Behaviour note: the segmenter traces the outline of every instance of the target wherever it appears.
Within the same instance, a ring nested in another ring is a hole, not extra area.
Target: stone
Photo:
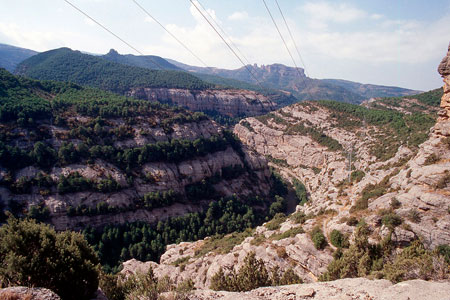
[[[33,288],[17,286],[18,287],[11,287],[0,289],[0,299],[23,300],[62,300],[57,294],[50,290],[45,288]]]

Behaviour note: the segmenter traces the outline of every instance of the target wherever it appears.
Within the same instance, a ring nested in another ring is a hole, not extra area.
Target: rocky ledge
[[[450,282],[429,282],[421,280],[414,280],[393,284],[386,280],[371,280],[363,278],[356,278],[354,279],[345,279],[334,281],[317,283],[272,287],[259,288],[248,292],[241,293],[205,290],[196,291],[191,295],[189,299],[194,300],[211,300],[215,299],[228,300],[242,299],[251,300],[271,300],[275,299],[279,300],[302,299],[327,300],[390,300],[394,299],[423,300],[450,300]]]
[[[244,116],[252,116],[264,114],[273,110],[276,108],[276,104],[269,99],[268,97],[253,91],[228,89],[226,90],[195,90],[179,89],[157,88],[134,88],[127,92],[127,95],[135,98],[174,104],[188,109],[194,111],[215,112],[232,117]]]

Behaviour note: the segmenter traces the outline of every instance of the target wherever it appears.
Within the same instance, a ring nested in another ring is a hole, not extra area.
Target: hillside
[[[197,89],[204,89],[211,88],[212,86],[185,72],[158,70],[153,70],[125,65],[108,61],[99,57],[93,56],[66,48],[61,48],[41,53],[30,58],[19,64],[16,70],[17,74],[22,75],[41,80],[52,80],[73,82],[82,85],[94,87],[123,94],[133,87],[178,88]]]
[[[264,159],[243,147],[235,137],[204,115],[152,102],[122,97],[111,93],[67,83],[37,81],[15,76],[0,68],[0,189],[2,218],[4,208],[19,216],[28,216],[50,223],[58,230],[72,229],[85,230],[86,237],[96,248],[104,265],[114,267],[121,260],[133,257],[141,259],[157,259],[164,250],[166,244],[186,240],[195,240],[209,235],[227,233],[253,226],[264,220],[274,199],[271,189],[273,180]],[[131,239],[106,240],[101,231],[135,232],[138,227],[140,232]],[[163,236],[155,243],[145,244],[140,233],[148,236]],[[220,222],[206,223],[207,211],[214,214]]]
[[[123,55],[119,54],[116,50],[112,49],[106,54],[101,56],[104,59],[109,61],[131,66],[139,67],[143,68],[161,70],[160,66],[165,70],[176,70],[181,71],[184,70],[170,63],[164,59],[158,56],[149,55],[143,56],[137,56],[129,54],[127,55]]]
[[[218,116],[230,118],[258,115],[269,112],[276,107],[275,101],[282,100],[279,95],[265,96],[252,91],[227,89],[221,89],[212,84],[203,81],[194,76],[183,71],[163,70],[153,70],[145,68],[140,68],[109,61],[102,58],[85,54],[66,48],[62,48],[41,53],[22,62],[16,70],[18,74],[41,80],[53,80],[73,82],[84,86],[88,86],[114,92],[123,95],[181,106],[194,111],[202,111],[212,116]]]
[[[240,294],[202,291],[207,288],[229,291],[245,291],[259,286],[303,282],[326,281],[352,277],[384,278],[394,282],[418,278],[440,280],[450,278],[449,226],[448,149],[448,113],[437,122],[436,101],[442,94],[441,89],[410,97],[396,98],[397,106],[407,108],[412,99],[421,104],[412,111],[401,111],[384,106],[378,109],[331,101],[307,101],[288,106],[267,115],[241,120],[234,131],[244,144],[267,158],[269,165],[279,172],[283,178],[291,183],[301,203],[291,215],[278,214],[264,225],[244,232],[204,239],[194,242],[169,245],[158,263],[131,261],[124,263],[122,274],[145,272],[151,267],[158,278],[168,277],[174,282],[181,282],[187,278],[192,278],[194,285],[201,291],[193,293],[200,299],[219,297],[247,297],[251,299],[290,298],[299,289],[286,287],[264,288]],[[331,296],[322,288],[339,283],[331,281],[323,285],[308,285],[308,297]],[[360,290],[361,295],[372,295],[368,290]],[[243,274],[251,278],[250,283],[244,280]],[[256,274],[266,274],[263,280]],[[388,99],[379,99],[374,102],[382,101],[392,101]],[[328,291],[335,296],[339,291]],[[350,289],[355,294],[355,285]]]
[[[295,68],[286,66],[279,64],[265,65],[257,66],[256,64],[247,66],[261,83],[269,88],[283,90],[291,92],[294,96],[302,100],[333,100],[351,103],[358,104],[365,100],[375,97],[388,97],[410,95],[418,93],[417,91],[396,87],[381,86],[354,82],[336,79],[313,79],[305,76],[303,68],[299,68],[300,76]],[[233,70],[214,68],[206,68],[187,65],[173,60],[167,59],[171,63],[181,68],[194,74],[203,74],[214,75],[246,82],[256,84],[255,80],[244,67]],[[200,77],[205,75],[198,75]]]
[[[38,52],[31,50],[13,46],[5,44],[0,44],[0,68],[4,68],[8,71],[13,72],[18,64],[24,60],[38,53]]]
[[[191,73],[191,74],[208,83],[214,85],[218,89],[245,90],[253,91],[264,96],[268,96],[272,101],[276,103],[277,107],[282,107],[299,101],[292,94],[280,91],[276,89],[270,89],[266,87],[262,88],[256,84],[253,84],[238,80],[200,73]],[[156,56],[138,56],[129,54],[125,55],[120,54],[112,48],[109,53],[100,57],[107,60],[126,65],[129,65],[149,69],[155,69],[155,64],[150,59],[154,60],[161,66],[168,70],[185,70],[170,63],[166,60]],[[198,110],[197,108],[192,110]]]

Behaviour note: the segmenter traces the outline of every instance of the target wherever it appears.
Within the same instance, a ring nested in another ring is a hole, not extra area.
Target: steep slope
[[[265,160],[242,146],[231,134],[201,113],[194,113],[157,103],[122,97],[111,93],[64,83],[37,81],[15,76],[0,68],[0,196],[1,218],[5,218],[2,210],[7,209],[20,216],[28,216],[51,223],[57,230],[72,229],[80,230],[89,226],[90,241],[95,245],[95,233],[106,225],[143,221],[156,229],[157,221],[170,222],[161,229],[173,230],[174,226],[187,214],[193,212],[184,219],[196,218],[193,224],[201,225],[210,201],[224,198],[225,204],[232,206],[222,220],[230,225],[221,228],[218,223],[206,231],[196,232],[185,228],[166,236],[148,252],[133,252],[125,254],[121,258],[157,258],[166,243],[189,239],[202,238],[210,234],[234,231],[239,226],[253,226],[260,218],[253,215],[253,210],[264,216],[273,198],[269,194],[272,182]],[[97,251],[118,251],[117,257],[109,254],[103,258],[112,260],[111,265],[117,264],[121,252],[117,244],[106,249],[98,248]],[[227,218],[239,216],[239,220],[249,218],[249,222],[239,222],[234,225]],[[134,238],[127,243],[137,243]]]
[[[394,282],[419,278],[429,280],[448,280],[450,276],[449,233],[449,160],[450,108],[449,55],[441,64],[439,70],[445,77],[444,95],[440,89],[411,97],[380,99],[365,104],[371,108],[329,101],[302,102],[266,115],[242,120],[235,128],[235,133],[250,148],[267,157],[270,165],[292,184],[301,203],[290,217],[279,213],[270,221],[252,230],[192,242],[169,245],[158,263],[132,260],[124,263],[123,276],[146,271],[151,267],[157,277],[179,283],[190,278],[198,290],[192,297],[196,299],[234,298],[267,299],[291,299],[295,297],[327,299],[332,295],[337,296],[348,283],[352,297],[377,297],[382,294],[390,300],[400,287],[420,283],[424,281],[405,282],[392,289],[387,281],[371,281],[367,284],[386,284],[382,291],[375,292],[359,289],[367,279],[356,279],[311,285],[301,292],[295,287],[263,288],[244,293],[211,292],[203,289],[213,287],[217,289],[242,291],[255,280],[261,282],[263,276],[270,277],[269,284],[277,284],[286,273],[296,283],[295,274],[305,282],[353,277],[385,278]],[[437,124],[436,107],[440,95],[442,100]],[[339,286],[339,290],[325,290],[321,288]],[[248,256],[256,258],[250,266]],[[411,296],[421,298],[418,292]]]
[[[32,56],[37,54],[38,52],[31,50],[10,45],[4,44],[0,44],[0,68],[4,68],[9,71],[13,72],[18,64],[24,60]]]
[[[257,115],[265,113],[274,109],[275,105],[271,98],[251,91],[239,90],[218,89],[214,85],[207,83],[188,73],[179,71],[153,70],[121,64],[85,54],[65,48],[61,48],[39,54],[21,63],[17,69],[17,73],[37,79],[48,80],[70,81],[79,84],[98,88],[129,96],[182,106],[193,110],[234,117]],[[278,99],[275,95],[274,99]]]
[[[302,68],[299,68],[300,76],[295,68],[290,67],[279,64],[273,64],[271,65],[247,65],[258,80],[270,88],[284,90],[292,92],[295,97],[304,100],[321,100],[326,99],[358,104],[365,100],[375,97],[385,97],[409,95],[416,94],[417,91],[401,88],[358,83],[344,80],[332,79],[319,80],[306,77]],[[255,80],[244,67],[234,70],[230,70],[215,68],[207,68],[191,66],[167,59],[173,64],[187,71],[200,74],[200,73],[235,79],[249,83],[256,84]]]

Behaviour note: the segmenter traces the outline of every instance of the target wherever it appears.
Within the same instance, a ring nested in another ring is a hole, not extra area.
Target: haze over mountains
[[[244,67],[232,70],[191,66],[171,59],[166,59],[156,56],[121,55],[112,48],[109,53],[99,56],[109,61],[141,68],[186,71],[209,83],[237,88],[254,90],[264,94],[273,93],[278,90],[290,93],[299,100],[321,100],[319,99],[341,101],[351,103],[360,103],[365,100],[377,97],[391,97],[418,94],[418,91],[396,87],[365,84],[337,79],[313,79],[305,76],[303,69],[299,68],[298,73],[295,68],[277,64],[263,66],[251,65],[246,66],[254,73],[254,78]],[[3,50],[0,56],[0,65],[7,66],[9,71],[14,71],[16,66],[22,61],[37,53],[33,51],[3,44]],[[264,86],[263,90],[258,84]]]

